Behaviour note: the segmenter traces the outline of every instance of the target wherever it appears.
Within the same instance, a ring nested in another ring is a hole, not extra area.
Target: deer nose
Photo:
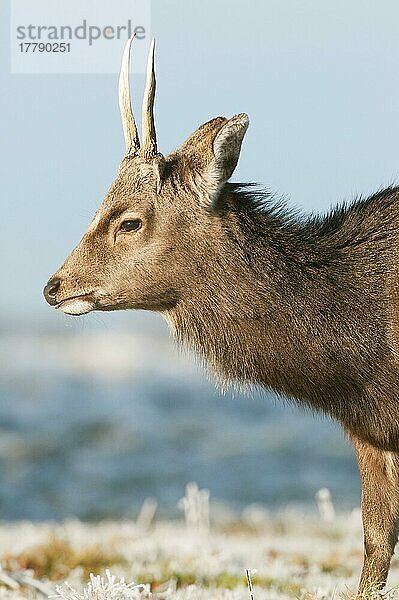
[[[43,290],[43,294],[46,300],[49,304],[53,306],[57,304],[56,296],[60,286],[61,280],[57,277],[50,279],[46,285]]]

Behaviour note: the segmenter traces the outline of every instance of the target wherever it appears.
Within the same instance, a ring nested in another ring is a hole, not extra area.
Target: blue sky
[[[234,180],[261,182],[302,210],[323,211],[335,202],[370,193],[398,179],[399,168],[399,4],[394,2],[259,0],[244,3],[233,0],[153,0],[152,5],[152,29],[157,38],[157,81],[156,119],[160,150],[167,154],[201,123],[220,114],[228,116],[245,110],[252,120]],[[9,8],[4,0],[0,5],[1,38],[0,67],[2,129],[1,148],[2,213],[0,239],[0,265],[3,282],[0,297],[1,319],[40,318],[57,319],[42,300],[41,289],[48,276],[57,268],[80,237],[113,178],[124,149],[117,100],[117,75],[11,75],[9,67]],[[144,76],[134,78],[134,111],[139,115]]]

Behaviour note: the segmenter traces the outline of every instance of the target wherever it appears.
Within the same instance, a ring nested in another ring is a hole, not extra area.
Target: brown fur
[[[334,210],[324,218],[297,218],[282,207],[275,206],[269,196],[248,186],[226,183],[237,163],[242,140],[248,124],[245,114],[228,119],[218,117],[199,128],[178,150],[165,157],[125,157],[116,179],[86,234],[47,287],[44,295],[52,305],[74,314],[95,310],[142,309],[161,311],[170,323],[180,341],[194,348],[214,371],[226,380],[262,385],[313,409],[323,411],[339,421],[354,442],[362,480],[362,501],[366,556],[358,594],[384,586],[397,536],[399,513],[399,330],[398,309],[399,191],[394,187]],[[123,220],[142,219],[140,230],[124,234],[119,228]]]

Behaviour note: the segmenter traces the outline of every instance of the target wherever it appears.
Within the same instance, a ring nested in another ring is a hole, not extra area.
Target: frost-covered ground
[[[251,569],[254,600],[264,600],[347,595],[355,590],[362,559],[362,534],[359,511],[335,516],[327,501],[319,514],[307,515],[292,510],[270,515],[263,507],[252,505],[238,517],[225,510],[211,509],[212,521],[209,527],[208,496],[192,485],[182,503],[186,520],[153,522],[155,506],[148,502],[137,521],[109,522],[90,524],[72,520],[59,524],[5,523],[0,526],[1,583],[0,599],[41,598],[51,594],[65,599],[126,600],[148,597],[178,599],[250,599],[245,570]],[[391,587],[399,581],[399,562],[394,559],[391,577]],[[93,578],[88,588],[90,572],[103,578]]]

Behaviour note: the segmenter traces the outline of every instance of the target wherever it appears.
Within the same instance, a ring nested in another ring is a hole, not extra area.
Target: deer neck
[[[257,384],[326,412],[340,414],[345,408],[349,396],[360,393],[359,374],[363,368],[367,370],[370,358],[365,356],[364,365],[351,363],[356,348],[342,346],[342,331],[339,325],[342,315],[353,298],[337,297],[337,290],[349,289],[349,284],[344,279],[337,281],[338,274],[329,272],[327,261],[323,259],[323,250],[293,227],[285,226],[264,214],[255,213],[247,217],[247,226],[238,230],[237,220],[224,227],[218,242],[211,245],[217,250],[214,255],[202,251],[202,256],[208,256],[203,269],[204,277],[197,281],[168,316],[169,320],[178,340],[194,349],[223,381]],[[337,376],[340,382],[339,395],[335,382]]]
[[[204,253],[207,257],[203,269],[203,276],[194,282],[187,295],[166,316],[179,342],[194,349],[222,380],[257,383],[279,389],[284,387],[283,375],[286,371],[284,361],[292,352],[285,325],[288,319],[283,315],[284,303],[278,284],[272,278],[274,256],[276,252],[274,247],[267,252],[265,248],[255,247],[253,240],[246,242],[241,233],[241,244],[234,240],[238,232],[224,227],[224,231],[217,243],[211,245],[217,250],[213,256],[209,248]],[[279,273],[278,281],[285,278],[283,273]],[[248,254],[243,248],[250,248]],[[263,257],[268,254],[267,260],[258,257]]]

